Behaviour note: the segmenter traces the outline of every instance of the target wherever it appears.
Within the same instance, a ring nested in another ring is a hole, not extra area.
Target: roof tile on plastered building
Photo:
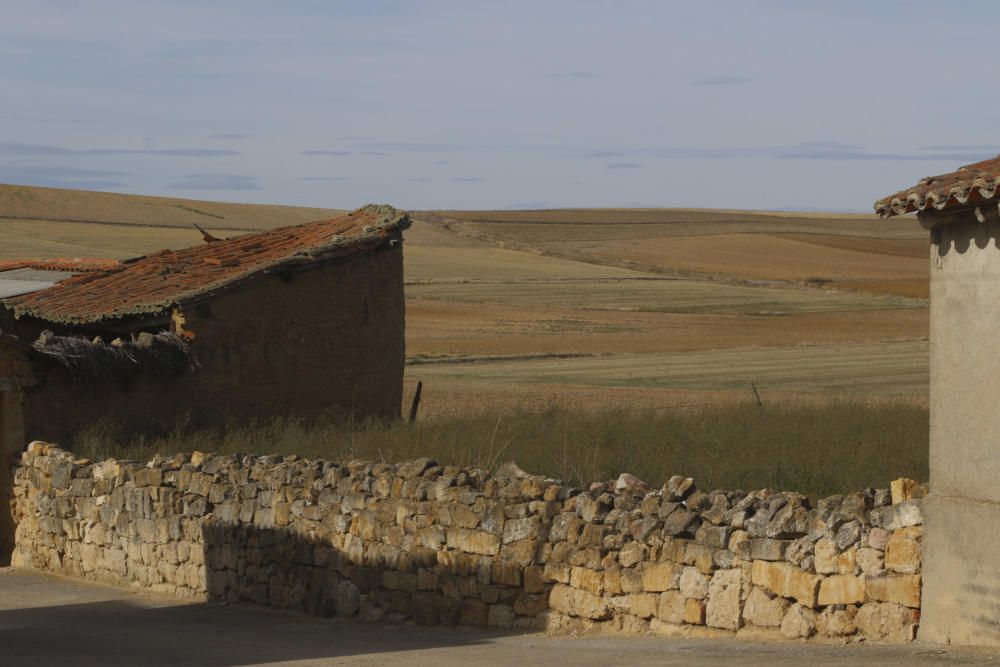
[[[84,324],[163,311],[175,305],[197,298],[239,282],[255,274],[282,267],[303,266],[362,252],[379,246],[397,231],[409,227],[409,218],[405,213],[388,206],[369,205],[341,217],[205,243],[182,250],[164,250],[64,280],[46,289],[8,299],[3,302],[18,317],[28,316],[65,324]]]
[[[924,178],[917,185],[879,200],[874,205],[875,212],[884,218],[916,211],[934,210],[939,211],[968,204],[975,204],[993,200],[1000,196],[1000,155],[993,158],[962,167],[956,171],[941,175]]]

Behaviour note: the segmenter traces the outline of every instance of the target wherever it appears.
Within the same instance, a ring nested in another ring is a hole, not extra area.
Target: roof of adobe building
[[[70,272],[76,274],[94,272],[115,268],[121,264],[120,260],[100,258],[47,258],[43,259],[21,259],[0,261],[0,272],[4,272],[22,269],[59,272]]]
[[[993,158],[961,167],[956,171],[941,175],[924,178],[916,185],[879,200],[874,205],[875,212],[884,218],[916,211],[934,210],[938,211],[967,204],[974,204],[1000,198],[1000,155]]]
[[[177,251],[163,250],[101,269],[73,276],[41,290],[7,299],[2,302],[19,318],[26,316],[66,324],[91,324],[120,318],[161,312],[175,305],[204,298],[219,290],[236,284],[256,274],[280,268],[303,267],[370,250],[380,246],[396,232],[410,226],[407,214],[389,206],[369,205],[348,214],[335,218],[214,241]]]

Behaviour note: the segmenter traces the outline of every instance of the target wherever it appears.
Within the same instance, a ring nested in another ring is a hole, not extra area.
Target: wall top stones
[[[81,460],[50,444],[32,443],[15,472],[14,511],[18,525],[14,563],[122,584],[140,585],[184,596],[211,597],[343,616],[511,628],[585,629],[599,624],[630,631],[695,631],[703,627],[795,637],[860,637],[911,640],[919,618],[922,523],[918,486],[908,482],[818,500],[792,492],[699,490],[691,478],[674,477],[656,491],[629,474],[582,490],[507,465],[496,471],[440,465],[426,458],[399,464],[317,461],[297,457],[184,454],[146,462]]]

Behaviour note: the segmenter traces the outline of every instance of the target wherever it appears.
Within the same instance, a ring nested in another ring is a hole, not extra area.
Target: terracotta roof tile
[[[163,311],[171,306],[199,298],[256,274],[284,266],[309,265],[375,248],[383,243],[395,232],[410,226],[406,214],[391,207],[371,205],[337,218],[250,234],[174,251],[164,250],[123,262],[105,269],[74,276],[45,289],[3,301],[18,317],[27,316],[68,324],[82,324]]]
[[[114,259],[94,258],[47,258],[45,259],[20,259],[0,261],[0,272],[29,268],[30,269],[62,272],[85,273],[112,269],[120,265],[119,261]]]
[[[915,211],[940,210],[957,206],[988,201],[1000,197],[1000,155],[993,158],[962,167],[954,172],[922,179],[917,185],[877,201],[874,205],[875,211],[883,218]]]

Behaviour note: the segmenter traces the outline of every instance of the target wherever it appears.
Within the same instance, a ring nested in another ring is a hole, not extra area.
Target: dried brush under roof
[[[56,336],[46,330],[32,346],[37,353],[51,358],[64,367],[68,369],[73,380],[78,383],[93,384],[110,381],[122,381],[142,375],[168,377],[192,370],[197,366],[187,342],[178,335],[165,331],[154,334],[142,333],[128,340],[118,339],[109,344],[98,338],[90,339],[80,336]]]

